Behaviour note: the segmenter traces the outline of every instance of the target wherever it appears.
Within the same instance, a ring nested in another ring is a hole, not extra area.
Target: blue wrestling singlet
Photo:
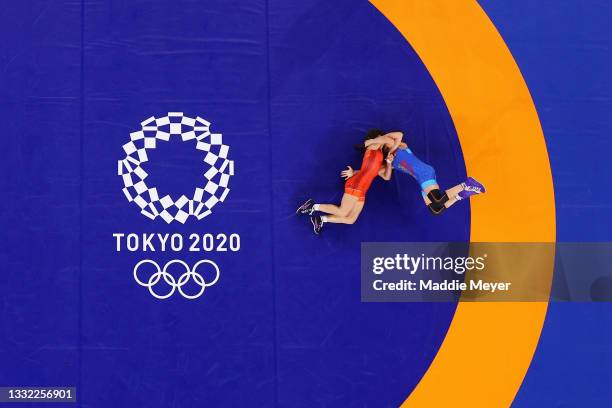
[[[422,190],[432,185],[437,184],[435,171],[433,167],[422,161],[417,157],[414,154],[409,148],[401,149],[396,150],[396,154],[392,164],[393,169],[409,174],[414,177],[419,184]]]

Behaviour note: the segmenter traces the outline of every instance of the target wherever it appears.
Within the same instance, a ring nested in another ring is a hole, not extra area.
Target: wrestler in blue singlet
[[[429,186],[438,184],[436,180],[436,174],[434,168],[421,160],[417,157],[414,154],[408,147],[404,148],[399,148],[396,152],[395,157],[392,163],[393,169],[409,174],[414,177],[419,184],[423,192]]]

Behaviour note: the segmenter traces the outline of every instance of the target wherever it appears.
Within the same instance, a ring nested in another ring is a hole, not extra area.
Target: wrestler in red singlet
[[[345,186],[345,193],[352,196],[358,197],[360,201],[365,201],[365,196],[372,182],[379,172],[382,166],[383,158],[383,154],[381,150],[373,150],[367,149],[364,155],[361,167],[358,173],[346,181]]]

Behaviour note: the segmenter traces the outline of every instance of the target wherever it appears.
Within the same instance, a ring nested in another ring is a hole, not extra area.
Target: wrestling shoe
[[[486,191],[483,185],[472,177],[468,177],[467,181],[462,184],[463,190],[458,193],[459,199],[464,199],[476,194],[485,193]]]
[[[296,214],[298,214],[311,215],[314,211],[313,207],[315,203],[313,199],[309,199],[304,203],[296,210]]]
[[[311,223],[312,223],[315,234],[320,234],[324,224],[320,216],[316,215],[310,217]]]

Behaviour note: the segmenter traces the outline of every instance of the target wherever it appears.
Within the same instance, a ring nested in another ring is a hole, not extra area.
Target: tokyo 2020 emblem
[[[228,158],[230,146],[223,144],[221,133],[210,133],[210,123],[201,117],[191,118],[180,112],[171,112],[162,118],[150,117],[141,123],[141,130],[131,133],[129,142],[123,145],[126,157],[118,161],[118,175],[122,177],[124,185],[123,192],[127,199],[138,206],[142,214],[151,219],[161,218],[169,224],[174,221],[184,223],[191,216],[200,220],[211,214],[214,206],[225,200],[230,190],[228,186],[230,178],[234,173],[234,162]],[[171,137],[181,138],[183,142],[192,143],[196,149],[202,151],[204,162],[210,166],[203,176],[201,185],[195,186],[193,191],[184,193],[176,200],[169,195],[160,196],[156,187],[149,186],[146,181],[148,174],[143,166],[148,160],[147,151],[155,149],[159,143],[168,142]]]

